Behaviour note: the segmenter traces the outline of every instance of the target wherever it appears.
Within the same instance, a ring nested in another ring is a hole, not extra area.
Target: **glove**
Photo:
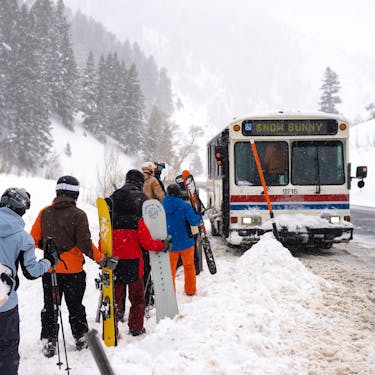
[[[52,267],[60,260],[58,252],[55,244],[51,237],[48,237],[46,244],[45,242],[44,253],[44,259],[46,259],[50,261]]]
[[[7,292],[8,296],[13,289],[15,284],[15,279],[6,273],[4,272],[5,273],[1,273],[0,281],[1,281],[5,284]]]
[[[52,267],[60,260],[59,257],[58,252],[55,250],[49,253],[47,252],[44,253],[44,259],[46,259],[50,261]]]
[[[164,252],[168,252],[172,249],[173,243],[170,237],[166,238],[168,239],[163,240],[164,246],[162,250]]]
[[[203,205],[201,205],[198,211],[198,214],[202,216],[204,216],[205,212],[205,209]]]
[[[101,269],[103,268],[107,268],[113,271],[115,270],[119,261],[118,257],[109,257],[105,255],[103,259],[99,264],[99,268]]]

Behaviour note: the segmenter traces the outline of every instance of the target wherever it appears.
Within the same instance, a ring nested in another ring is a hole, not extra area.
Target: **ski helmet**
[[[178,184],[172,183],[167,188],[167,195],[173,196],[175,197],[182,198],[182,192],[180,186]]]
[[[134,169],[132,169],[127,172],[125,182],[127,183],[131,183],[138,187],[140,189],[142,189],[143,188],[144,180],[145,179],[143,174],[141,171]]]
[[[142,164],[141,168],[144,173],[152,174],[155,169],[156,169],[156,165],[152,162],[146,162]]]
[[[56,192],[57,196],[63,195],[71,197],[76,200],[78,200],[77,199],[79,195],[79,183],[77,179],[75,177],[67,175],[68,176],[63,176],[58,179],[56,186]]]
[[[21,216],[25,214],[26,210],[30,208],[30,194],[23,188],[8,188],[3,194],[1,198],[1,206],[9,208]]]

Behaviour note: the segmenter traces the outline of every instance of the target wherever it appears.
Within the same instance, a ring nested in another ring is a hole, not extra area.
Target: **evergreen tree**
[[[11,147],[11,140],[13,139],[16,125],[16,117],[17,111],[15,98],[16,94],[16,90],[13,83],[15,76],[14,68],[17,57],[16,51],[18,30],[16,21],[18,16],[18,10],[17,3],[13,0],[1,0],[0,3],[0,119],[0,138],[1,170],[8,172],[12,164],[12,157],[8,152]]]
[[[53,100],[54,87],[58,84],[56,81],[57,76],[53,74],[57,63],[56,58],[54,38],[56,38],[56,32],[53,24],[55,19],[53,5],[51,0],[36,0],[30,11],[34,21],[32,34],[33,32],[37,44],[36,45],[38,64],[40,68],[41,76],[40,78],[43,82],[45,86],[44,94],[46,94],[48,107],[49,111],[57,108],[57,104]]]
[[[15,69],[15,75],[19,78],[15,80],[14,84],[17,89],[17,95],[16,99],[17,107],[17,118],[14,141],[11,148],[19,166],[28,170],[34,170],[45,162],[53,142],[50,130],[50,126],[48,104],[48,98],[44,94],[46,84],[41,80],[42,72],[38,64],[39,61],[37,48],[38,42],[34,33],[32,32],[34,19],[30,17],[26,5],[22,7],[19,19],[19,40],[17,53],[18,57]]]
[[[368,111],[370,115],[369,120],[374,119],[375,119],[375,105],[374,103],[370,103],[369,105],[364,108]]]
[[[55,64],[53,73],[54,77],[54,84],[52,88],[52,101],[54,104],[53,109],[55,113],[61,116],[62,122],[67,128],[72,129],[73,127],[73,116],[76,109],[75,105],[76,99],[77,68],[72,49],[70,31],[70,26],[64,14],[65,10],[64,4],[62,0],[58,0],[55,16],[55,20],[54,27],[56,35],[55,39],[55,59]]]
[[[338,94],[341,87],[340,86],[338,75],[328,67],[327,67],[324,74],[323,80],[323,84],[321,87],[322,93],[320,101],[320,111],[330,113],[334,113],[339,114],[338,110],[336,109],[336,105],[342,102]]]
[[[10,58],[13,63],[9,76],[11,85],[6,93],[9,108],[12,112],[12,123],[7,124],[6,138],[1,146],[1,151],[3,152],[8,163],[21,169],[33,170],[42,164],[46,157],[52,142],[50,133],[48,115],[48,108],[44,108],[44,99],[42,87],[41,73],[38,64],[36,42],[35,36],[33,33],[33,19],[29,15],[27,7],[24,5],[20,11],[12,21],[17,27],[17,39],[11,51],[12,55]]]
[[[173,147],[174,143],[173,139],[175,126],[169,121],[167,117],[163,112],[159,111],[157,107],[154,106],[148,121],[147,128],[147,138],[146,136],[147,144],[144,150],[148,153],[147,157],[151,160],[156,160],[169,163],[173,159],[174,153]]]
[[[97,130],[98,126],[97,119],[97,75],[95,65],[94,56],[92,52],[90,52],[86,62],[86,64],[81,81],[80,99],[79,101],[80,105],[79,109],[83,112],[83,124],[85,128],[95,134]]]
[[[133,64],[128,71],[125,83],[125,101],[124,101],[127,131],[127,147],[129,152],[133,152],[140,153],[138,152],[147,146],[146,141],[146,135],[144,123],[144,99],[141,91],[135,64]]]
[[[106,61],[105,56],[101,56],[99,61],[98,68],[98,76],[96,94],[97,111],[96,122],[96,127],[93,127],[91,130],[96,137],[100,140],[104,141],[104,135],[108,128],[108,120],[109,116],[108,111],[108,100],[109,86]]]
[[[192,173],[194,175],[200,175],[203,171],[203,166],[200,158],[198,154],[195,154],[192,159],[191,163],[190,164],[190,169],[189,169]]]
[[[162,68],[159,75],[158,90],[157,95],[156,104],[158,108],[169,116],[173,113],[174,108],[173,105],[171,85],[170,79],[168,77],[166,68]]]
[[[145,110],[148,116],[152,113],[153,106],[157,101],[158,91],[159,87],[158,84],[159,78],[159,74],[157,66],[153,57],[151,56],[145,60],[142,65],[139,69],[139,77],[140,81],[141,89],[145,96]]]

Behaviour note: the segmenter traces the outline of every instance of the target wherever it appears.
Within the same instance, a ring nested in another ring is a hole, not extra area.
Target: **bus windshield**
[[[339,141],[297,141],[292,143],[292,184],[297,185],[340,185],[345,182],[343,152],[343,144]]]
[[[267,186],[283,186],[289,184],[289,169],[288,142],[256,142],[256,145],[263,172]],[[234,149],[235,153],[235,180],[237,185],[242,186],[250,185],[255,186],[260,186],[261,184],[254,156],[249,142],[237,142]]]

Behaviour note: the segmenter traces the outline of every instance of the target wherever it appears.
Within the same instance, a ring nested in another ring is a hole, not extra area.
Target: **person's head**
[[[154,175],[156,169],[156,165],[152,162],[146,162],[142,164],[141,168],[144,174],[147,175]]]
[[[72,198],[77,201],[79,194],[79,183],[77,179],[75,177],[71,176],[63,176],[58,179],[56,186],[56,195],[59,196],[67,196]]]
[[[182,192],[180,186],[177,184],[173,183],[169,185],[168,184],[167,191],[167,195],[173,196],[175,197],[182,198]]]
[[[141,171],[134,169],[132,169],[127,172],[125,180],[126,183],[131,183],[138,187],[141,191],[142,190],[145,178],[143,173]]]
[[[19,215],[22,216],[25,214],[26,210],[30,208],[30,194],[23,188],[8,188],[1,197],[0,204],[1,207],[7,207],[15,212]]]

